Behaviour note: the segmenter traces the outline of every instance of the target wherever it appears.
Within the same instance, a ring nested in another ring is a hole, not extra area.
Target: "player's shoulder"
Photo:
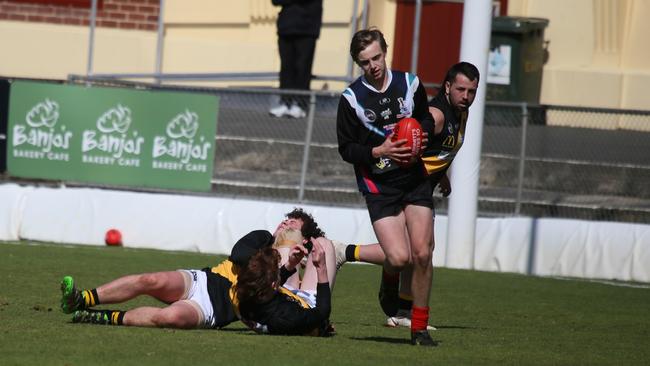
[[[432,115],[437,123],[444,123],[446,118],[445,117],[445,112],[447,109],[446,99],[443,93],[439,93],[439,94],[430,100],[428,106],[429,106],[429,110]]]
[[[362,77],[359,77],[348,86],[341,94],[341,99],[346,100],[352,107],[356,106],[359,100],[364,100],[368,93],[368,89],[364,86]]]
[[[442,112],[446,107],[447,102],[444,93],[441,91],[429,101],[428,105],[435,108],[440,109]]]
[[[396,70],[391,70],[392,75],[393,79],[403,80],[407,82],[409,84],[419,83],[419,79],[417,75],[413,73],[404,71]]]

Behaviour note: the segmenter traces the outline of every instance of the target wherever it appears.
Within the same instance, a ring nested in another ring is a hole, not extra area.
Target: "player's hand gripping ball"
[[[111,229],[106,232],[105,239],[105,241],[106,245],[111,246],[121,246],[122,244],[122,235],[120,231],[116,229]]]
[[[398,163],[399,166],[405,167],[413,164],[422,153],[423,131],[420,123],[415,118],[402,118],[395,126],[393,132],[392,141],[395,141],[405,139],[406,143],[402,146],[411,148],[411,158],[408,163]]]

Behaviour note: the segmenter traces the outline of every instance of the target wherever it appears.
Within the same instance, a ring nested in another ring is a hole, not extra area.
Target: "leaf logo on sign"
[[[26,116],[26,120],[27,124],[34,128],[45,126],[51,128],[55,125],[58,120],[59,116],[59,104],[46,97],[45,101],[41,102],[36,105],[28,112]]]
[[[158,159],[164,157],[172,161],[153,161],[153,167],[157,169],[176,170],[182,170],[196,172],[207,172],[207,165],[205,162],[208,158],[208,153],[211,145],[202,134],[196,137],[199,127],[199,117],[197,113],[186,109],[185,111],[177,114],[167,123],[166,132],[167,136],[154,136],[152,155],[153,159]]]
[[[170,137],[175,139],[185,137],[188,139],[192,139],[195,135],[197,131],[199,126],[198,119],[199,119],[197,114],[188,110],[187,109],[184,113],[180,113],[170,121],[167,127],[166,132]]]
[[[110,109],[100,116],[97,121],[97,127],[100,132],[107,133],[118,132],[123,134],[128,130],[131,123],[131,110],[119,104],[115,107]]]

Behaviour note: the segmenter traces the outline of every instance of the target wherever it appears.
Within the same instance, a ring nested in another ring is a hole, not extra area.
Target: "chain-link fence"
[[[495,216],[522,215],[540,217],[557,217],[650,223],[650,112],[613,110],[550,106],[535,106],[519,103],[487,102],[482,148],[479,196],[479,214]],[[220,97],[212,187],[211,194],[318,204],[364,207],[363,201],[357,190],[352,166],[342,160],[338,153],[336,134],[336,113],[340,93],[323,91],[301,92],[288,92],[275,89],[249,89],[158,86],[116,81],[104,82],[91,79],[92,83],[146,88],[183,90],[214,94]],[[274,117],[268,111],[282,102],[300,107],[304,115]],[[435,195],[437,212],[445,214],[448,199]]]
[[[354,181],[352,167],[341,160],[338,154],[335,123],[338,100],[338,93],[318,92],[296,94],[272,90],[219,90],[220,107],[218,124],[213,186],[216,193],[241,195],[306,202],[352,205],[362,204]],[[280,103],[294,104],[304,111],[305,117],[293,118],[288,116],[276,117],[268,112]]]
[[[551,217],[570,217],[598,220],[650,222],[650,119],[650,112],[558,106],[530,106],[525,104],[489,103],[486,109],[482,154],[480,204],[482,212],[486,212]]]

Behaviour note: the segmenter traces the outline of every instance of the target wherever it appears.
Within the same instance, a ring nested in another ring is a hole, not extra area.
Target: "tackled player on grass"
[[[221,328],[239,319],[238,303],[234,288],[240,270],[257,251],[273,244],[275,235],[288,228],[299,230],[307,237],[320,236],[322,232],[312,217],[301,209],[296,209],[286,215],[286,219],[281,222],[276,229],[274,235],[264,230],[253,231],[237,241],[232,250],[230,257],[216,266],[197,270],[181,270],[138,274],[125,276],[98,287],[86,290],[78,290],[72,277],[66,275],[61,282],[61,308],[64,313],[73,314],[72,321],[76,323],[154,327],[187,328]],[[168,305],[164,307],[141,307],[125,311],[121,310],[95,310],[96,305],[121,303],[141,295],[148,295]]]

